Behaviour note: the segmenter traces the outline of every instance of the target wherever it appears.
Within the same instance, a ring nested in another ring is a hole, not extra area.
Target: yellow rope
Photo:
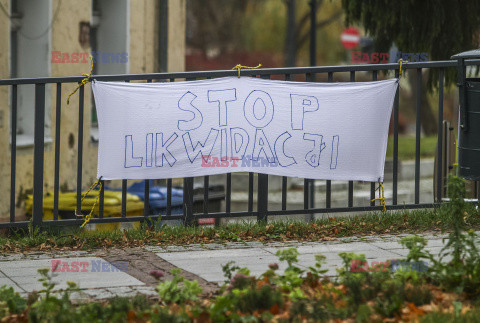
[[[408,61],[407,60],[403,61],[403,59],[399,59],[398,64],[399,62],[399,78],[402,74],[402,65],[408,63]]]
[[[84,218],[84,222],[81,226],[82,229],[90,220],[93,214],[96,205],[97,205],[100,195],[103,185],[103,184],[99,178],[95,183],[93,183],[87,191],[82,197],[81,200],[81,204],[87,196],[91,190],[95,189],[98,185],[101,185],[94,203],[89,213],[90,214],[85,215]],[[77,214],[77,210],[75,210],[75,215],[76,217],[80,216],[84,216],[82,214],[80,215]]]
[[[71,92],[67,99],[67,105],[69,104],[69,100],[72,95],[76,93],[81,86],[83,86],[88,83],[91,82],[91,76],[93,72],[93,65],[94,67],[93,58],[91,54],[89,57],[91,61],[91,66],[90,73],[88,74],[81,74],[86,77],[81,81],[72,93]]]
[[[379,183],[379,198],[372,199],[371,201],[373,202],[378,200],[383,207],[382,212],[386,212],[386,208],[385,197],[383,183]]]
[[[256,67],[244,66],[240,64],[237,64],[236,66],[232,68],[232,70],[237,69],[238,71],[238,78],[240,78],[240,73],[241,69],[257,69],[261,67],[262,65],[263,64],[258,64]]]

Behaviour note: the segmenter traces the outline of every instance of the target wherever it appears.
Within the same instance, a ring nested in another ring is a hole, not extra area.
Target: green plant
[[[0,287],[0,318],[1,318],[10,314],[18,314],[22,312],[26,307],[27,303],[25,299],[18,294],[20,293],[15,292],[13,288],[4,285]]]
[[[427,242],[424,237],[419,236],[417,235],[413,235],[415,236],[411,236],[405,237],[400,240],[400,244],[409,249],[409,253],[407,255],[406,261],[412,261],[417,262],[421,259],[427,258],[429,256],[424,252],[424,248],[427,244]]]
[[[49,272],[49,269],[39,269],[38,271],[41,277],[38,281],[42,282],[43,289],[36,293],[37,299],[29,299],[33,303],[28,314],[30,321],[37,322],[50,321],[65,322],[71,319],[75,320],[78,316],[70,300],[70,296],[72,292],[78,292],[79,290],[76,284],[72,282],[67,282],[67,287],[63,292],[60,298],[53,294],[53,290],[56,285],[52,280],[52,276]]]
[[[175,268],[170,271],[173,276],[172,280],[163,282],[157,286],[157,290],[162,301],[166,303],[172,303],[183,304],[188,301],[194,301],[198,300],[198,295],[202,294],[202,290],[197,281],[191,281],[187,280],[182,276],[180,274],[182,269]]]
[[[290,248],[286,249],[281,249],[276,252],[276,256],[278,256],[280,261],[287,261],[288,266],[285,270],[283,275],[274,276],[271,281],[279,285],[282,289],[289,292],[290,294],[289,296],[295,299],[304,298],[303,293],[297,288],[303,283],[303,279],[301,276],[304,272],[304,270],[294,265],[298,262],[297,256],[298,258],[299,253],[296,248]]]
[[[472,229],[465,233],[466,221],[471,211],[471,206],[466,203],[464,199],[465,195],[465,183],[463,179],[455,176],[449,176],[448,185],[448,190],[450,201],[441,208],[440,212],[444,218],[450,217],[453,228],[453,230],[448,236],[448,241],[442,249],[438,260],[430,254],[430,259],[433,264],[430,275],[434,282],[435,282],[448,290],[452,290],[458,293],[466,292],[468,296],[473,297],[480,295],[480,253],[478,247],[478,237]],[[447,263],[443,260],[447,257],[451,257],[451,260]]]
[[[420,285],[414,285],[414,286],[406,288],[405,289],[405,300],[412,303],[417,306],[421,306],[421,305],[430,303],[432,299],[432,295],[431,290]]]
[[[269,285],[263,285],[262,287],[258,288],[253,287],[244,289],[236,289],[232,291],[233,295],[236,299],[235,304],[237,308],[246,313],[252,313],[257,310],[266,310],[270,309],[273,305],[278,305],[279,307],[283,305],[283,300],[282,293],[273,287]]]
[[[297,249],[295,248],[289,248],[287,249],[282,249],[277,251],[276,254],[280,261],[286,261],[289,267],[292,267],[294,263],[298,262],[297,256],[298,258],[299,253]]]
[[[310,273],[311,273],[314,279],[318,279],[329,270],[325,269],[322,269],[322,267],[326,262],[326,257],[323,255],[315,255],[315,259],[316,261],[314,267],[309,266]]]
[[[227,283],[231,280],[233,275],[237,270],[242,269],[238,266],[236,266],[234,261],[230,261],[223,265],[222,266],[222,271],[224,274],[225,279],[226,277],[225,283]]]
[[[376,304],[374,307],[377,312],[382,315],[388,317],[392,317],[395,315],[400,313],[404,300],[405,295],[404,284],[397,280],[388,280],[383,283],[382,290],[380,294],[376,299]]]

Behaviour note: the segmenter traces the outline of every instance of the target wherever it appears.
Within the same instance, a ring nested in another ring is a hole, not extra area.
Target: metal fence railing
[[[18,86],[33,85],[35,95],[33,169],[33,209],[32,215],[34,225],[66,225],[83,223],[83,218],[59,219],[60,166],[62,162],[60,152],[61,127],[60,122],[62,111],[62,85],[69,83],[79,83],[84,77],[59,77],[8,79],[0,80],[0,87],[10,87],[11,127],[11,147],[10,161],[11,167],[10,188],[10,221],[0,223],[0,227],[20,227],[28,225],[29,221],[16,221],[15,205],[20,197],[16,196],[17,150],[17,106]],[[265,220],[270,216],[301,214],[306,215],[339,212],[368,211],[382,210],[382,206],[376,206],[371,200],[375,198],[375,183],[370,183],[368,205],[354,205],[354,182],[350,181],[347,186],[348,193],[345,199],[345,206],[332,206],[332,193],[334,189],[330,180],[325,182],[325,198],[321,205],[313,201],[315,196],[315,185],[313,180],[303,179],[303,208],[288,209],[289,193],[286,176],[281,179],[281,208],[276,210],[269,209],[269,176],[259,173],[257,179],[256,200],[254,196],[254,173],[248,173],[248,199],[245,210],[232,212],[232,174],[226,174],[225,191],[225,212],[209,212],[209,176],[203,177],[203,211],[194,213],[194,178],[183,178],[183,214],[172,215],[172,179],[166,180],[167,192],[167,201],[166,212],[162,215],[162,219],[182,220],[187,224],[192,224],[196,219],[210,218],[255,217],[260,221]],[[386,206],[387,210],[401,209],[432,208],[442,200],[442,172],[436,172],[436,195],[432,203],[421,203],[420,178],[421,100],[419,94],[427,89],[422,88],[422,69],[437,69],[439,74],[438,93],[438,132],[437,169],[442,169],[443,156],[442,149],[444,78],[446,70],[457,68],[457,61],[434,61],[403,64],[405,69],[416,71],[416,107],[415,141],[416,149],[415,157],[413,203],[398,203],[399,141],[399,91],[397,90],[393,110],[393,165],[391,181],[391,198]],[[243,76],[267,78],[273,77],[287,80],[304,79],[308,82],[315,82],[318,75],[332,83],[335,75],[349,73],[349,81],[354,82],[359,72],[370,74],[369,79],[376,80],[380,73],[388,71],[387,77],[399,76],[399,63],[319,67],[279,68],[241,71]],[[56,99],[52,103],[52,113],[55,113],[54,146],[54,172],[53,189],[54,201],[53,220],[43,220],[44,175],[45,127],[45,108],[47,83],[56,88]],[[91,78],[101,81],[139,81],[148,82],[157,81],[172,82],[180,79],[191,80],[229,76],[235,76],[238,71],[224,70],[220,71],[95,76]],[[100,196],[98,217],[92,219],[90,223],[124,222],[143,221],[147,218],[155,219],[159,216],[150,213],[149,206],[149,181],[145,181],[145,205],[143,216],[127,216],[127,180],[122,180],[122,196],[121,217],[105,217],[103,187]],[[76,204],[77,213],[81,214],[81,191],[88,183],[84,183],[82,179],[84,133],[85,86],[79,88],[78,115],[76,186],[77,199]],[[480,65],[480,60],[467,61],[467,65]],[[2,158],[8,158],[6,153]]]

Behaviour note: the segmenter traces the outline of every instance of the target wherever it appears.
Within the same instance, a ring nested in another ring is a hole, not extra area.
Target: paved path
[[[294,247],[299,251],[299,266],[306,268],[314,265],[316,253],[326,255],[328,275],[332,276],[336,275],[336,269],[343,265],[338,253],[343,252],[365,253],[368,262],[404,258],[408,251],[399,244],[400,238],[407,235],[398,236],[365,237],[357,238],[342,238],[330,241],[314,242],[300,242],[294,241],[262,243],[254,242],[176,246],[159,247],[131,248],[123,250],[115,249],[100,250],[95,252],[75,251],[70,252],[15,254],[0,255],[0,285],[11,286],[23,295],[42,288],[37,270],[41,268],[56,268],[56,272],[52,273],[52,280],[57,284],[56,289],[60,290],[66,287],[67,280],[78,284],[82,293],[74,295],[75,299],[92,298],[102,299],[117,296],[132,296],[139,293],[154,297],[156,281],[148,274],[152,270],[162,270],[167,272],[166,279],[172,278],[168,273],[170,269],[177,267],[183,270],[182,274],[188,279],[197,279],[206,294],[214,292],[224,279],[221,266],[230,261],[234,261],[239,267],[247,266],[255,276],[263,273],[270,263],[280,262],[274,253],[280,249]],[[442,249],[444,235],[426,235],[428,242],[427,250],[436,254]],[[284,270],[286,266],[280,263],[280,270]]]

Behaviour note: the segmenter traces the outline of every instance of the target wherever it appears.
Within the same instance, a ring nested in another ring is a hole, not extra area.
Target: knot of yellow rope
[[[379,198],[376,198],[371,200],[372,202],[376,201],[380,201],[380,203],[383,207],[382,212],[386,212],[386,208],[385,197],[383,183],[379,183],[379,189],[378,187],[379,193]]]
[[[399,78],[402,75],[403,67],[402,68],[403,64],[409,63],[408,62],[407,60],[403,61],[403,59],[399,59],[398,64],[399,62]]]
[[[240,78],[240,73],[241,69],[257,69],[261,67],[263,65],[261,64],[256,65],[258,66],[252,67],[248,66],[244,66],[240,64],[237,64],[236,66],[232,68],[232,70],[237,69],[238,71],[238,78]]]
[[[91,61],[91,66],[90,73],[88,74],[81,74],[86,77],[80,82],[79,83],[72,93],[71,92],[67,98],[67,105],[69,104],[69,100],[72,95],[76,93],[81,86],[83,86],[91,81],[91,77],[93,72],[93,65],[94,67],[93,58],[91,54],[89,57]]]
[[[81,203],[82,203],[89,193],[93,190],[100,186],[100,188],[96,197],[93,205],[90,211],[87,215],[84,216],[84,223],[81,225],[81,229],[82,228],[89,222],[93,215],[94,210],[99,200],[100,195],[103,185],[101,178],[96,181],[96,182],[92,184],[85,194],[84,193],[81,199]],[[76,217],[81,216],[83,216],[82,214],[78,215],[76,209],[75,211],[75,215]]]

